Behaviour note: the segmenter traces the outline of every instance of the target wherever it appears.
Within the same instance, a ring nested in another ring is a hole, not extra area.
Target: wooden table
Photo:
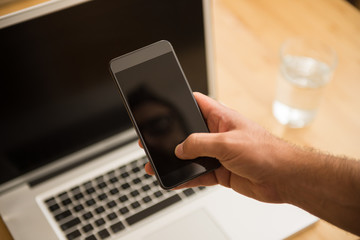
[[[300,1],[286,0],[215,0],[213,12],[214,18],[214,33],[215,45],[217,85],[217,97],[220,101],[267,128],[275,134],[295,143],[312,146],[332,153],[352,156],[360,159],[360,15],[359,11],[343,0],[304,0]],[[337,51],[339,62],[333,79],[324,91],[324,97],[315,120],[311,125],[303,129],[289,129],[279,124],[272,115],[271,108],[275,90],[277,71],[279,63],[278,50],[280,45],[286,38],[295,36],[308,37],[324,40]],[[321,220],[308,228],[289,239],[360,239]],[[10,4],[0,6],[0,15],[46,0],[19,0]],[[0,238],[5,240],[12,239],[2,221],[0,219]]]

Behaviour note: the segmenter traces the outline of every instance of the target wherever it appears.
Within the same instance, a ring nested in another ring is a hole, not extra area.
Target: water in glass
[[[322,88],[331,80],[331,70],[330,66],[313,58],[300,56],[287,55],[283,57],[278,77],[277,91],[275,100],[273,104],[273,113],[274,115],[280,123],[295,128],[299,128],[303,127],[309,123],[314,119],[321,96]]]

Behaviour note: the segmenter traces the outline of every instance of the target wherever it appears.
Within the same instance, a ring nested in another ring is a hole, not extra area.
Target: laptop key
[[[135,178],[133,181],[134,184],[139,184],[141,182],[140,178]]]
[[[158,191],[154,193],[155,197],[158,198],[162,196],[164,194],[160,191]]]
[[[148,185],[144,185],[142,188],[143,191],[147,191],[151,189],[152,188]]]
[[[73,227],[80,223],[80,219],[79,218],[75,218],[61,225],[61,229],[64,231]]]
[[[91,235],[86,238],[84,239],[87,240],[97,240],[97,238],[93,235]]]
[[[101,218],[97,220],[96,219],[95,224],[98,226],[100,226],[105,224],[105,220],[102,218]]]
[[[193,189],[189,188],[183,191],[183,193],[188,197],[196,193],[195,192]]]
[[[114,188],[110,190],[110,194],[113,195],[117,194],[119,191],[117,188]]]
[[[112,200],[113,201],[108,202],[107,205],[108,208],[112,208],[116,206],[116,202]]]
[[[100,201],[105,200],[107,197],[108,196],[104,193],[103,193],[99,195],[98,198]]]
[[[96,177],[95,181],[96,179],[96,182],[102,182],[104,178],[103,176],[98,176],[100,177]]]
[[[110,227],[113,232],[116,233],[124,229],[125,229],[125,227],[122,222],[118,222],[114,224]]]
[[[94,199],[90,199],[86,201],[87,206],[91,206],[95,204],[96,203]]]
[[[59,196],[57,197],[62,198],[68,198],[68,196],[67,192],[63,192],[57,195]]]
[[[80,187],[78,186],[74,187],[71,189],[71,191],[74,195],[75,194],[80,192]]]
[[[131,205],[133,209],[137,209],[136,208],[140,207],[140,203],[137,201],[136,201],[131,204]]]
[[[123,213],[123,215],[129,212],[129,209],[126,207],[124,207],[119,210],[122,215]]]
[[[135,160],[131,162],[128,164],[132,166],[130,167],[134,167],[138,165],[137,164],[138,160]]]
[[[68,198],[62,201],[62,205],[64,206],[68,205],[72,203],[71,199]]]
[[[118,178],[114,177],[112,177],[112,179],[111,177],[109,181],[112,183],[118,182]]]
[[[74,197],[77,201],[78,200],[84,197],[85,196],[81,193],[78,193],[74,195]]]
[[[76,230],[72,232],[66,235],[66,236],[68,240],[72,240],[77,238],[81,236],[81,234],[79,230]]]
[[[134,197],[140,194],[138,190],[135,190],[130,193],[133,197]]]
[[[129,183],[125,183],[120,186],[124,189],[124,190],[130,187]]]
[[[130,225],[132,225],[157,212],[177,202],[181,201],[180,195],[176,194],[156,204],[137,213],[127,218],[126,217],[126,222]]]
[[[83,205],[81,204],[80,204],[76,206],[75,205],[74,210],[76,212],[78,212],[84,209]]]
[[[128,199],[129,198],[125,195],[124,195],[120,197],[119,196],[119,201],[122,203],[127,201]]]
[[[54,197],[52,197],[46,200],[45,201],[46,204],[51,205],[56,202]]]
[[[122,172],[126,170],[126,165],[119,167],[119,170]]]
[[[107,173],[107,174],[109,177],[113,177],[115,174],[115,170],[112,170]]]
[[[108,214],[107,217],[110,221],[116,219],[117,217],[116,213],[113,212],[113,213]]]
[[[110,233],[105,229],[104,229],[100,231],[99,230],[98,234],[102,240],[103,239],[110,237]]]
[[[99,214],[105,211],[105,208],[101,206],[97,208],[96,207],[95,211],[98,215]]]
[[[95,189],[93,187],[89,187],[91,188],[86,189],[86,192],[89,194],[91,194],[95,192]]]
[[[102,182],[98,184],[98,188],[102,189],[106,187],[108,185],[104,182]]]
[[[92,225],[90,224],[88,224],[86,225],[81,229],[86,233],[94,229]]]
[[[129,173],[127,172],[125,172],[121,174],[122,179],[123,178],[125,178],[129,177]]]
[[[87,220],[93,217],[93,214],[90,212],[86,212],[88,213],[83,214],[83,216],[82,216],[84,220]]]
[[[56,204],[49,206],[49,210],[52,212],[53,212],[59,209],[61,207],[57,204]]]
[[[143,178],[144,177],[146,179],[153,177],[152,176],[148,174],[144,174]]]
[[[55,216],[55,218],[58,222],[59,221],[68,217],[72,215],[72,213],[68,210],[65,211],[60,213]]]
[[[92,187],[92,185],[91,181],[89,181],[83,184],[83,185],[86,189]]]
[[[147,203],[151,201],[152,200],[150,196],[147,196],[142,199],[144,203]]]

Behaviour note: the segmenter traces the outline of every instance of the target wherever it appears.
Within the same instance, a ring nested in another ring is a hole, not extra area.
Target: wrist
[[[308,176],[313,176],[316,171],[316,167],[312,166],[308,161],[310,160],[310,151],[304,148],[294,145],[283,140],[279,140],[283,142],[279,145],[276,158],[276,162],[278,163],[278,172],[279,178],[277,179],[278,183],[278,190],[279,196],[282,202],[291,204],[299,206],[298,202],[301,198],[299,196],[299,192],[301,188],[306,188],[310,185],[314,184],[312,180]]]

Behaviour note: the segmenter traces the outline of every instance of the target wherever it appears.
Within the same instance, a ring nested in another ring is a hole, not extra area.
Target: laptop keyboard
[[[162,189],[155,178],[144,173],[143,167],[148,158],[144,157],[92,179],[46,199],[45,203],[66,239],[80,239],[93,240],[110,238],[112,235],[121,233],[130,226],[161,210],[178,202],[204,189],[204,187],[184,189],[186,190],[168,191]]]

